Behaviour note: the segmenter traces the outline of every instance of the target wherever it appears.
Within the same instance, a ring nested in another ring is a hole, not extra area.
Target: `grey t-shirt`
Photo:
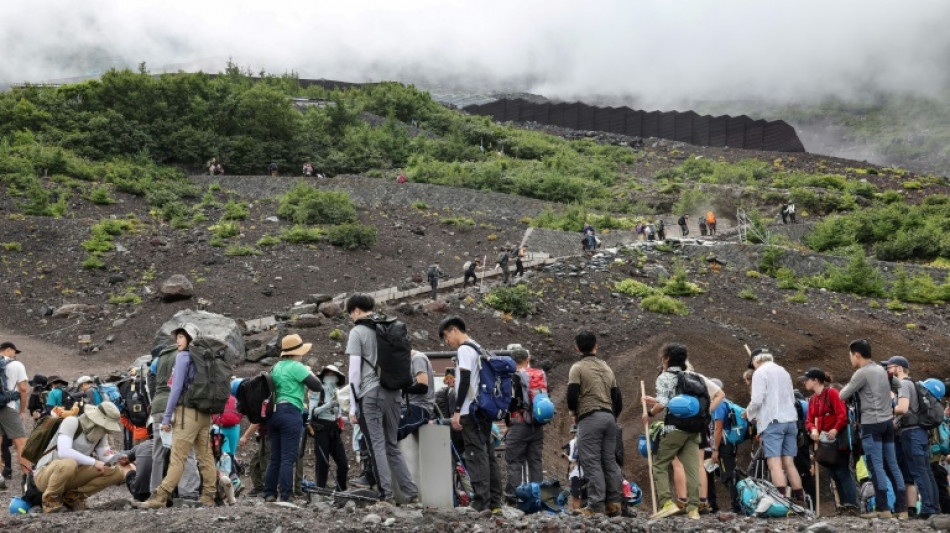
[[[428,391],[424,394],[409,394],[409,403],[413,405],[418,405],[428,410],[431,415],[435,410],[435,387],[433,371],[431,364],[428,358],[424,353],[413,351],[411,362],[411,371],[414,378],[420,373],[426,373],[428,380]]]
[[[909,412],[903,415],[899,415],[895,417],[896,421],[896,426],[900,429],[907,429],[918,426],[916,413],[919,411],[919,405],[916,388],[912,380],[908,379],[903,379],[899,381],[898,399],[905,398],[909,398]],[[910,423],[905,426],[908,421]]]
[[[362,358],[359,390],[356,391],[358,398],[362,398],[369,391],[379,386],[380,382],[375,369],[377,358],[376,332],[371,328],[364,325],[356,325],[350,330],[345,354],[352,356],[358,356]]]
[[[846,401],[857,393],[860,404],[860,424],[872,424],[893,421],[893,412],[890,382],[886,371],[877,363],[870,361],[854,372],[850,381],[840,392],[841,400]]]

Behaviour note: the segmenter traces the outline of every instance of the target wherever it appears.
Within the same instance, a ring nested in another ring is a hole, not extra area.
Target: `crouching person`
[[[125,481],[124,470],[128,469],[129,461],[119,457],[119,467],[107,465],[115,454],[109,446],[108,433],[121,433],[120,412],[112,402],[104,402],[96,406],[87,405],[82,416],[65,418],[50,443],[44,456],[38,461],[34,479],[38,489],[43,491],[42,504],[44,512],[51,513],[73,510],[78,511],[86,509],[85,501],[88,496],[114,485],[122,485]]]

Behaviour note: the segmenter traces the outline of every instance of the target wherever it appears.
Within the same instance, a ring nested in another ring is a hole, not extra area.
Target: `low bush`
[[[215,238],[220,239],[228,239],[240,235],[240,226],[235,222],[221,222],[221,223],[214,225],[209,228]]]
[[[236,244],[228,247],[225,252],[225,256],[249,256],[260,255],[263,253],[261,251],[252,247],[247,245]]]
[[[739,292],[738,295],[739,298],[753,301],[758,300],[758,296],[755,293],[751,288],[746,287]]]
[[[786,302],[792,303],[796,303],[800,304],[807,303],[809,300],[806,294],[803,289],[799,289],[796,293],[785,298]]]
[[[319,241],[325,234],[325,232],[318,228],[310,228],[299,224],[281,231],[280,237],[283,241],[291,243],[311,243]]]
[[[376,245],[377,239],[377,235],[375,227],[370,225],[354,224],[341,224],[330,228],[327,232],[328,239],[331,245],[340,247],[347,250],[352,250],[360,248],[364,248],[368,249]]]
[[[345,340],[346,336],[342,330],[338,328],[336,328],[329,333],[329,339],[338,342]]]
[[[657,294],[661,292],[656,289],[644,283],[629,278],[615,283],[615,290],[620,293],[628,296],[641,298]]]
[[[91,190],[88,195],[88,200],[97,205],[108,205],[116,203],[116,200],[111,196],[110,191],[107,187],[102,186],[96,187]]]
[[[8,242],[0,243],[0,247],[9,252],[14,251],[22,251],[22,244],[19,242],[14,241]]]
[[[693,296],[706,292],[695,283],[689,281],[685,269],[680,266],[675,267],[673,276],[665,280],[660,290],[664,294],[670,296]]]
[[[489,292],[484,299],[484,304],[498,311],[520,317],[524,317],[535,312],[535,305],[533,301],[534,294],[528,289],[527,285],[518,285],[513,287],[498,287]]]
[[[230,199],[224,207],[224,213],[221,218],[224,220],[231,220],[235,221],[244,220],[249,216],[249,204],[242,202],[235,202]]]
[[[112,294],[109,299],[109,303],[114,304],[125,304],[138,305],[142,303],[141,297],[132,292],[127,292],[127,293],[119,295]]]
[[[830,267],[825,275],[812,278],[814,285],[836,292],[855,294],[860,296],[881,297],[886,296],[885,284],[881,273],[869,264],[865,255],[859,252],[853,256],[848,265],[844,268]]]
[[[82,264],[83,269],[91,270],[94,269],[101,269],[105,268],[105,264],[95,255],[91,255],[85,259]]]
[[[266,235],[259,239],[256,243],[258,247],[265,247],[274,246],[280,243],[282,239],[268,235]]]
[[[281,197],[277,215],[298,224],[342,224],[356,221],[357,215],[356,210],[350,198],[346,193],[334,191],[322,191],[304,183],[302,183]]]
[[[946,282],[940,285],[933,281],[932,277],[924,272],[910,277],[903,268],[897,270],[897,278],[891,288],[890,295],[894,299],[906,302],[929,304],[939,304],[950,300],[950,275]]]
[[[905,304],[898,300],[890,300],[884,305],[888,310],[895,311],[906,311],[907,307]]]
[[[640,306],[643,310],[660,314],[677,315],[686,315],[689,311],[685,303],[679,300],[663,294],[655,294],[645,298],[641,301]]]

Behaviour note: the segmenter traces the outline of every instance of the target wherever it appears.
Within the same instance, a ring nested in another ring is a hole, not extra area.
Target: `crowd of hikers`
[[[625,407],[618,379],[598,351],[597,336],[584,330],[575,337],[576,360],[568,372],[565,398],[573,438],[564,448],[570,487],[546,477],[542,456],[546,424],[556,417],[546,372],[532,366],[530,352],[516,344],[495,353],[473,339],[463,318],[449,315],[438,326],[439,339],[456,353],[438,391],[435,370],[426,354],[413,349],[405,323],[377,312],[372,296],[356,293],[345,302],[345,312],[354,323],[345,345],[346,369],[330,364],[316,371],[303,363],[313,346],[294,333],[280,339],[280,361],[267,371],[246,379],[233,378],[224,343],[204,335],[194,323],[182,324],[137,367],[112,384],[84,375],[72,385],[60,376],[28,376],[13,343],[0,343],[0,429],[4,437],[2,490],[17,471],[21,495],[11,499],[11,512],[27,512],[33,505],[47,513],[84,510],[87,497],[114,485],[126,485],[136,508],[161,509],[174,504],[199,507],[234,504],[246,488],[240,476],[250,475],[250,496],[286,506],[316,493],[399,505],[421,503],[422,492],[398,443],[428,424],[448,425],[453,464],[443,465],[454,484],[453,503],[499,514],[507,504],[525,510],[620,516],[650,494],[654,518],[728,511],[754,516],[810,515],[819,508],[821,472],[831,486],[836,513],[871,518],[924,518],[950,510],[947,463],[950,459],[950,409],[945,404],[945,383],[939,379],[911,380],[909,359],[899,356],[875,362],[867,339],[851,342],[847,355],[856,372],[841,388],[821,368],[812,368],[798,378],[803,390],[796,390],[791,375],[766,348],[750,351],[745,380],[750,401],[744,408],[731,400],[722,380],[701,375],[690,363],[686,346],[669,342],[659,349],[660,370],[652,397],[639,385],[644,431],[637,448],[649,463],[650,492],[623,478],[624,448],[618,417]],[[345,436],[349,427],[360,473],[352,480]],[[303,470],[309,440],[313,442],[314,481],[307,480]],[[237,450],[256,440],[257,448],[247,466],[237,459]],[[717,477],[729,493],[729,502],[717,503]],[[740,449],[749,449],[751,461],[745,470]],[[501,441],[506,469],[498,467]],[[9,446],[15,448],[18,462],[12,462]]]

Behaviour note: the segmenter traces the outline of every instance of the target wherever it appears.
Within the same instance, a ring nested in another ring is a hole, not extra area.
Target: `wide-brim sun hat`
[[[337,375],[339,380],[337,385],[341,386],[346,384],[346,376],[341,372],[337,366],[331,364],[323,367],[317,375],[318,378],[322,379],[326,373],[331,372]]]
[[[109,433],[117,433],[122,431],[122,426],[120,422],[121,415],[119,409],[114,403],[106,401],[96,406],[86,405],[84,409],[84,414],[98,426],[105,428]]]
[[[64,385],[68,385],[68,381],[59,376],[55,375],[52,375],[48,377],[48,385],[52,386],[53,385],[57,383],[60,383]]]
[[[85,383],[93,383],[94,380],[89,376],[81,376],[81,377],[77,379],[76,384],[77,387]]]
[[[300,355],[304,355],[310,351],[312,347],[312,343],[304,343],[301,337],[297,334],[284,336],[281,342],[281,357],[287,357]]]
[[[196,325],[192,323],[186,323],[171,332],[172,338],[176,337],[178,333],[183,333],[189,338],[189,342],[193,341],[200,335],[200,331]]]

